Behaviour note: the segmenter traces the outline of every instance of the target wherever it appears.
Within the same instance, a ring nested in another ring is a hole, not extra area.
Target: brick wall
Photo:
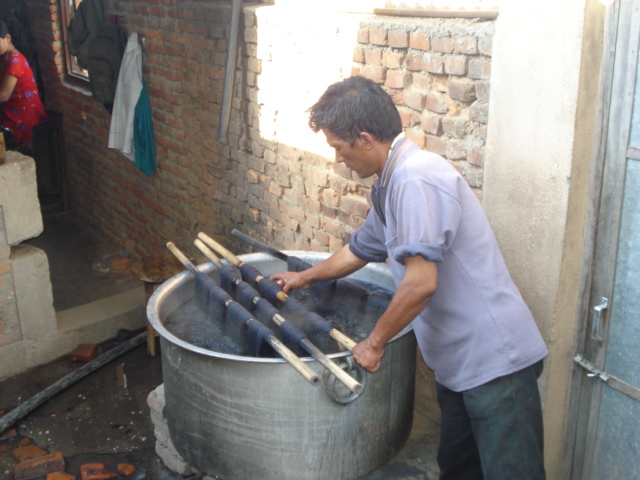
[[[328,75],[323,87],[345,75],[362,74],[384,85],[399,106],[406,132],[415,142],[448,158],[481,196],[493,23],[468,20],[417,19],[328,14],[322,21],[301,22],[274,5],[253,5],[244,7],[234,97],[226,142],[217,141],[230,15],[229,2],[165,0],[106,0],[107,13],[123,16],[125,29],[147,37],[143,68],[153,112],[158,168],[149,178],[118,152],[106,148],[110,115],[84,91],[63,81],[62,40],[57,0],[28,0],[39,47],[41,68],[46,80],[46,107],[63,112],[70,196],[73,209],[118,243],[141,255],[163,252],[165,242],[170,239],[187,250],[198,231],[208,232],[238,252],[249,250],[229,235],[235,227],[283,249],[337,250],[366,217],[372,179],[361,181],[340,165],[333,165],[330,151],[316,145],[309,147],[301,140],[309,134],[304,113],[322,91],[309,92],[308,82]],[[277,78],[284,91],[274,102],[261,98],[273,88],[268,78]],[[299,115],[297,124],[308,133],[291,134],[295,129],[283,126],[284,117]],[[349,55],[349,65],[343,68],[331,63],[340,51]],[[332,26],[332,21],[356,24],[351,37],[349,28]],[[281,64],[275,60],[286,54],[297,54],[296,59]],[[304,69],[297,61],[314,62]]]

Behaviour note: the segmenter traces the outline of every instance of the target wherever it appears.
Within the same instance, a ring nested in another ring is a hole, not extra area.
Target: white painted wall
[[[486,151],[483,203],[514,279],[531,309],[550,349],[541,383],[545,413],[545,451],[549,479],[559,478],[565,437],[570,381],[576,340],[580,271],[587,199],[587,174],[591,164],[591,134],[595,125],[597,82],[585,82],[585,76],[599,76],[600,44],[583,36],[601,28],[604,6],[595,0],[574,0],[565,2],[510,0],[501,2],[493,48],[488,136]],[[596,90],[591,95],[584,88]]]

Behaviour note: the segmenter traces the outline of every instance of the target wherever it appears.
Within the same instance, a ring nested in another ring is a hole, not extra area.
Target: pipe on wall
[[[230,117],[231,107],[231,103],[233,96],[233,88],[235,80],[239,29],[240,13],[242,6],[242,0],[232,0],[232,6],[229,37],[223,91],[223,95],[221,107],[220,121],[218,131],[218,140],[225,141]]]

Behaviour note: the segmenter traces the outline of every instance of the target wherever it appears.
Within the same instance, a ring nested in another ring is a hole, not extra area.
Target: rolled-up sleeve
[[[378,215],[372,208],[362,226],[353,233],[349,242],[349,247],[351,252],[358,257],[368,262],[383,262],[388,256],[386,247],[384,241],[384,227]]]

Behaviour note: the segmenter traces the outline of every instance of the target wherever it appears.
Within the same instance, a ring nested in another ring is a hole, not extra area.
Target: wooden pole
[[[319,383],[319,376],[314,372],[298,357],[294,353],[272,334],[265,337],[266,340],[279,355],[283,358],[310,383],[315,386]],[[201,273],[189,260],[172,242],[168,242],[167,247],[186,268],[195,276]],[[256,322],[261,323],[251,316],[247,311],[247,318],[244,323]]]
[[[198,238],[216,251],[231,263],[238,268],[243,265],[242,261],[232,253],[210,237],[202,232],[199,232]],[[330,336],[337,341],[340,346],[349,350],[351,352],[357,343],[340,331],[333,327],[330,332]],[[279,301],[285,302],[288,297],[288,295],[281,291],[276,295]],[[256,279],[256,282],[266,278],[261,276]]]
[[[333,362],[315,345],[307,338],[300,340],[300,346],[305,350],[328,371],[332,374],[352,392],[356,394],[360,394],[364,391],[364,387],[361,383],[354,379],[341,368]],[[222,265],[219,258],[214,255],[200,239],[196,239],[194,243],[199,250],[219,269]],[[281,314],[275,314],[272,318],[275,324],[281,327],[286,320]],[[244,283],[238,276],[233,282],[237,284]],[[256,296],[254,303],[261,298]]]

